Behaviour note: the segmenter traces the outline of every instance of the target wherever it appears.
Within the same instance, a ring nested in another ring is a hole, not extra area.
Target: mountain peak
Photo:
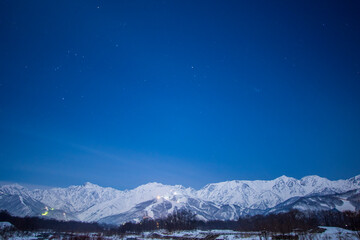
[[[307,176],[306,176],[300,179],[300,180],[305,179],[327,179],[322,177],[321,177],[317,175],[309,175]]]
[[[287,181],[292,180],[297,180],[295,178],[286,176],[287,175],[283,175],[279,177],[273,180],[276,180],[274,181],[279,180]]]
[[[90,182],[86,182],[82,185],[86,188],[97,188],[101,186],[94,184]]]
[[[150,182],[145,184],[144,184],[137,187],[136,189],[141,188],[149,188],[156,187],[160,187],[167,186],[161,183],[155,182]]]
[[[166,186],[164,184],[156,182],[151,182],[147,183],[140,186]]]
[[[324,183],[327,182],[331,181],[326,178],[321,177],[317,175],[308,175],[310,176],[306,176],[300,179],[300,181],[302,185],[306,185],[310,184],[314,186],[315,185],[319,183],[320,182]]]
[[[360,180],[360,174],[355,176],[351,179]]]

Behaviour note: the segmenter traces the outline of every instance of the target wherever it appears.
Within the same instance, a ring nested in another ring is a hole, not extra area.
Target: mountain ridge
[[[24,211],[38,216],[40,205],[63,213],[64,218],[69,215],[74,219],[84,221],[95,221],[104,222],[108,219],[112,224],[127,221],[138,221],[144,216],[156,218],[166,215],[177,209],[187,209],[197,214],[200,219],[213,220],[231,220],[247,214],[265,213],[292,198],[297,197],[320,196],[343,193],[360,188],[360,175],[344,180],[331,180],[314,175],[306,176],[300,179],[289,177],[284,175],[272,180],[234,180],[208,184],[198,190],[180,185],[167,185],[155,182],[144,184],[129,190],[120,190],[109,187],[104,187],[88,182],[81,185],[72,185],[66,188],[29,189],[17,184],[0,185],[0,207],[9,211],[16,215],[24,215]],[[25,199],[31,205],[21,212],[16,212],[16,206],[6,208],[10,203],[1,204],[3,199],[16,199],[9,196],[18,196]],[[327,204],[331,207],[335,205]]]

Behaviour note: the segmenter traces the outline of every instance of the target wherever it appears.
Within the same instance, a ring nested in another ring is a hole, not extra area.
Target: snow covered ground
[[[163,231],[146,232],[136,235],[136,234],[121,236],[117,235],[111,236],[104,236],[97,233],[87,234],[78,234],[79,239],[83,237],[90,240],[100,239],[109,240],[140,240],[144,239],[159,240],[169,239],[178,240],[194,240],[198,239],[211,240],[253,240],[266,239],[271,240],[272,238],[269,234],[266,238],[258,232],[239,232],[228,230],[214,230],[208,231],[196,230],[194,231],[180,231],[171,233],[167,233]],[[315,239],[318,240],[360,240],[356,232],[340,228],[321,226],[325,231],[321,233],[305,234],[299,234],[299,240]],[[21,240],[55,239],[69,239],[75,235],[67,234],[59,234],[44,232],[35,232],[26,234],[16,233],[12,236],[4,238],[0,236],[0,239]],[[290,233],[294,236],[298,234],[295,233]]]
[[[13,227],[13,225],[11,223],[7,222],[0,222],[0,229],[9,228]]]
[[[340,228],[334,227],[323,227],[323,226],[319,228],[323,228],[326,231],[320,234],[319,235],[319,239],[334,240],[344,239],[345,240],[353,240],[360,239],[360,235],[357,235],[356,232]]]

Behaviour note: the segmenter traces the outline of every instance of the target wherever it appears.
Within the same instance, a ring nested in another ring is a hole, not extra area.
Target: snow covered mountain
[[[347,192],[353,190],[360,189],[360,175],[346,180],[331,181],[317,176],[308,176],[299,180],[294,178],[284,176],[268,181],[231,181],[209,184],[199,190],[188,188],[178,185],[173,186],[156,183],[149,183],[130,190],[121,191],[113,188],[104,188],[94,184],[88,183],[78,186],[71,186],[67,188],[36,189],[30,190],[18,184],[2,185],[0,189],[0,209],[4,209],[15,215],[23,216],[27,215],[51,217],[59,219],[74,219],[84,221],[98,221],[103,223],[118,224],[128,221],[137,221],[145,217],[159,218],[163,217],[177,209],[186,209],[197,214],[198,219],[209,220],[217,219],[221,220],[236,219],[243,214],[264,214],[272,210],[276,212],[284,209],[297,208],[286,202],[305,197],[316,197]],[[329,204],[328,208],[340,209],[333,205]]]
[[[355,189],[360,188],[360,175],[346,180],[331,181],[317,176],[308,176],[304,177],[299,180],[294,178],[283,176],[270,181],[232,181],[210,184],[201,189],[197,193],[197,197],[221,204],[234,204],[244,208],[257,209],[265,209],[270,208],[290,198],[298,196],[304,196],[314,194],[328,194],[344,192]]]

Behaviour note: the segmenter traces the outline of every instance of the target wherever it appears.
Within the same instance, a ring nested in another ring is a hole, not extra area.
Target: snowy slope
[[[109,199],[98,204],[95,204],[89,208],[79,214],[79,218],[88,221],[96,221],[102,218],[116,214],[122,213],[128,211],[138,204],[159,198],[163,198],[168,199],[174,196],[184,196],[187,198],[193,195],[195,190],[189,188],[185,188],[179,185],[171,186],[158,183],[149,183],[128,191],[124,191],[116,197]]]

